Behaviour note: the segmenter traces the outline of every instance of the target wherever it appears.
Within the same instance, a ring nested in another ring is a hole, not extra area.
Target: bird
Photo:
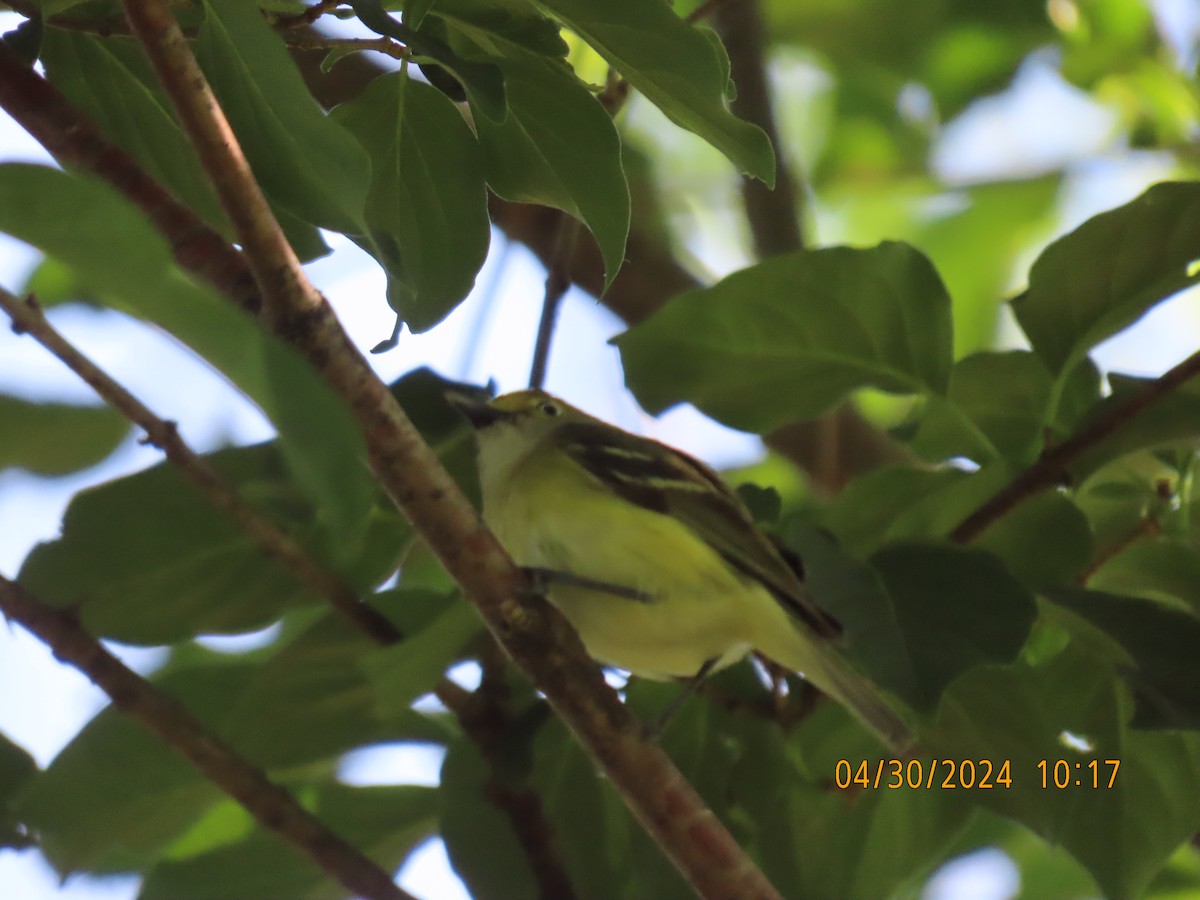
[[[544,391],[531,389],[504,394],[488,401],[463,394],[446,395],[476,431],[483,519],[515,562],[544,577],[547,595],[575,628],[589,654],[598,661],[648,679],[700,679],[755,652],[802,675],[820,691],[842,704],[887,746],[900,754],[912,744],[908,727],[875,686],[843,657],[835,645],[843,630],[837,620],[809,598],[796,555],[759,528],[743,502],[709,466],[668,445],[626,431],[591,416]]]

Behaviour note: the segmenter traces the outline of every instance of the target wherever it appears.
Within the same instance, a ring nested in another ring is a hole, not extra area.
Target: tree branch
[[[22,300],[0,287],[0,307],[12,318],[14,331],[29,334],[95,390],[98,395],[146,433],[149,442],[160,448],[191,484],[216,507],[226,513],[265,555],[276,560],[296,576],[297,580],[325,599],[352,624],[381,644],[395,643],[402,636],[389,619],[361,599],[357,592],[313,562],[307,552],[294,539],[248,504],[212,467],[183,440],[174,424],[158,417],[136,398],[65,339],[47,320],[41,307],[32,297]]]
[[[743,175],[741,181],[743,202],[753,238],[756,256],[761,259],[802,249],[805,243],[800,224],[802,217],[802,202],[782,147],[772,105],[766,56],[766,34],[758,0],[741,0],[718,4],[713,12],[715,25],[729,54],[731,77],[738,90],[730,108],[735,115],[762,128],[775,151],[776,175],[774,188],[770,188],[757,178]]]
[[[390,494],[479,610],[486,623],[515,661],[545,692],[552,705],[601,766],[633,812],[699,893],[710,896],[777,897],[777,893],[658,747],[642,742],[632,719],[586,653],[573,629],[541,598],[531,597],[525,580],[347,336],[323,298],[310,285],[276,225],[184,39],[163,0],[125,0],[126,14],[159,74],[235,228],[263,297],[268,321],[277,332],[301,349],[350,405],[363,430],[375,470]]]
[[[304,809],[285,790],[271,782],[263,772],[247,762],[175,700],[123,664],[82,628],[72,614],[47,606],[17,584],[0,575],[0,613],[25,627],[53,650],[55,657],[79,670],[110,697],[114,706],[136,719],[192,763],[205,776],[245,808],[260,825],[275,832],[357,896],[380,900],[416,900],[394,883],[388,873]]]
[[[356,591],[318,565],[295,540],[245,502],[231,486],[182,440],[174,424],[159,418],[69,342],[48,321],[33,297],[22,300],[0,287],[0,306],[12,319],[14,332],[29,334],[95,390],[98,395],[146,432],[150,442],[164,451],[167,458],[215,506],[230,516],[266,555],[277,560],[305,586],[324,598],[354,626],[380,646],[388,646],[403,638],[391,621],[361,599]],[[574,895],[550,837],[551,832],[536,792],[516,790],[496,774],[490,799],[512,819],[514,831],[520,835],[532,868],[543,883],[555,888],[544,896],[568,898]],[[433,692],[456,717],[466,733],[491,760],[495,753],[495,734],[506,733],[509,723],[502,708],[493,708],[489,698],[477,698],[443,676]]]
[[[561,210],[558,214],[559,224],[554,255],[546,269],[545,288],[542,312],[537,333],[528,387],[540,389],[544,386],[553,335],[561,302],[571,284],[569,265],[579,234],[579,222]]]
[[[244,257],[221,235],[149,176],[128,153],[108,141],[88,116],[0,42],[0,105],[62,165],[88,171],[113,185],[137,205],[169,242],[173,256],[181,266],[211,284],[245,310],[256,315],[262,307],[258,289]]]
[[[1189,357],[1131,395],[1127,400],[1114,405],[1063,442],[1046,450],[1037,461],[1018,474],[1003,488],[958,524],[950,534],[950,539],[960,543],[969,543],[1024,500],[1058,483],[1070,465],[1087,450],[1098,444],[1121,427],[1136,418],[1139,414],[1200,373],[1200,352]]]

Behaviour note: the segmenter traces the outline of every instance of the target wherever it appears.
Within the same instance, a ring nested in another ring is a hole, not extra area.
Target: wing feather
[[[687,526],[737,570],[764,585],[782,605],[824,637],[837,637],[843,633],[839,622],[812,602],[802,584],[802,574],[796,554],[777,545],[756,524],[743,503],[713,470],[700,461],[656,441],[613,430],[600,424],[581,422],[562,425],[558,433],[561,449],[604,487],[628,501],[658,513],[671,516]]]

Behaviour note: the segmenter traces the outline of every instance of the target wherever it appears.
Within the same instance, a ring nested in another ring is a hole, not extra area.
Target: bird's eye
[[[547,416],[557,416],[561,414],[560,408],[555,404],[551,402],[544,402],[539,406],[540,411]]]

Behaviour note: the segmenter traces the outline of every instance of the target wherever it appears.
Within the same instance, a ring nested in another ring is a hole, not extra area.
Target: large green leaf
[[[19,467],[40,475],[51,476],[62,475],[91,466],[108,457],[121,443],[129,431],[129,424],[120,414],[106,407],[85,407],[51,403],[34,403],[16,398],[0,395],[0,418],[6,436],[0,444],[0,470],[10,467]]]
[[[904,698],[919,708],[931,709],[949,683],[962,674],[983,664],[1013,661],[1026,640],[1038,609],[1031,593],[1008,573],[998,559],[983,551],[911,542],[892,544],[876,552],[870,561],[894,603],[894,614],[905,640],[915,676],[915,689]]]
[[[147,174],[171,191],[180,201],[226,235],[230,227],[192,147],[175,118],[168,98],[164,95],[143,52],[135,39],[118,37],[103,38],[65,29],[49,28],[46,34],[41,56],[48,79],[103,126],[108,136],[132,155]]]
[[[416,27],[423,22],[410,21],[406,11],[406,21],[402,23],[392,18],[379,0],[348,0],[361,23],[376,33],[396,39],[407,46],[420,63],[427,60],[452,73],[462,86],[476,110],[494,121],[502,121],[507,113],[503,78],[499,68],[490,61],[481,62],[465,59],[456,54],[430,27]],[[417,19],[425,19],[418,9]]]
[[[1132,202],[1094,217],[1048,247],[1031,267],[1028,289],[1013,302],[1013,310],[1034,348],[1056,374],[1063,371],[1095,345],[1128,325],[1157,303],[1196,281],[1196,274],[1189,266],[1200,256],[1194,236],[1200,228],[1200,183],[1163,183],[1154,186]]]
[[[835,616],[844,628],[843,649],[872,679],[900,696],[911,697],[917,694],[917,675],[889,593],[874,568],[846,554],[829,535],[804,521],[793,521],[785,530],[788,544],[802,558],[806,587],[815,603]]]
[[[1155,539],[1138,540],[1104,562],[1088,579],[1088,585],[1096,590],[1162,600],[1200,612],[1200,548],[1194,541],[1177,537],[1160,537]]]
[[[1122,724],[1128,712],[1110,667],[1072,645],[1041,664],[977,669],[953,684],[943,699],[935,727],[924,735],[929,746],[948,759],[991,759],[996,766],[1008,761],[1013,786],[974,792],[977,802],[1022,822],[1054,844],[1064,847],[1093,873],[1106,897],[1137,897],[1171,853],[1200,827],[1200,739],[1195,735],[1131,731]],[[1054,787],[1054,768],[1057,760],[1064,760],[1066,780],[1066,788]],[[1064,732],[1085,740],[1089,749],[1081,750],[1063,740]],[[1114,767],[1105,760],[1120,760],[1111,789],[1108,785]],[[1038,763],[1045,760],[1047,781],[1044,787]]]
[[[243,900],[277,900],[284,897],[308,900],[339,900],[347,895],[344,886],[331,880],[319,866],[274,834],[257,828],[251,835],[185,858],[161,861],[150,870],[139,894],[140,900],[210,900],[215,897]],[[305,796],[310,810],[325,824],[388,871],[394,871],[413,848],[435,831],[439,798],[436,789],[418,786],[350,787],[332,784],[319,787]]]
[[[485,156],[488,183],[497,194],[512,201],[542,204],[564,210],[586,224],[597,240],[605,265],[606,285],[611,284],[623,261],[630,218],[629,192],[622,169],[620,141],[612,119],[564,62],[512,49],[501,64],[505,72],[510,115],[501,123],[478,119],[479,137]]]
[[[567,24],[615,68],[627,80],[677,124],[697,134],[729,158],[741,170],[771,185],[774,181],[774,156],[769,140],[762,130],[733,116],[726,103],[731,93],[728,59],[723,47],[712,33],[683,22],[664,0],[609,0],[603,4],[583,0],[536,0],[538,5]]]
[[[482,631],[483,624],[473,605],[466,602],[453,602],[446,606],[443,599],[438,605],[445,608],[430,623],[398,644],[361,655],[357,662],[370,682],[378,715],[385,720],[401,712],[420,696],[432,691],[448,666],[461,657],[465,646]]]
[[[374,492],[362,437],[347,407],[296,351],[267,333],[247,316],[174,268],[167,244],[132,206],[103,183],[45,167],[12,164],[0,166],[0,229],[35,246],[69,266],[81,282],[110,303],[161,326],[217,367],[264,410],[279,430],[283,454],[299,483],[328,520],[328,538],[345,552],[352,553],[363,535]],[[169,417],[172,410],[156,411]]]
[[[490,237],[483,166],[477,141],[452,102],[436,89],[408,78],[403,72],[377,77],[356,99],[337,108],[333,117],[359,139],[372,161],[371,189],[366,211],[370,247],[388,272],[388,301],[414,332],[425,331],[440,322],[469,292],[485,258]]]
[[[62,875],[81,870],[99,873],[141,869],[156,861],[165,847],[188,828],[193,820],[221,798],[221,790],[203,777],[193,766],[142,725],[110,706],[88,723],[41,774],[34,778],[16,806],[19,816],[38,832],[41,850]],[[160,686],[205,721],[215,718],[228,698],[253,670],[252,663],[240,662],[219,667],[191,668],[160,679]]]
[[[85,625],[94,633],[132,643],[155,644],[177,641],[197,634],[245,632],[268,625],[289,607],[321,602],[290,570],[264,555],[250,537],[166,462],[155,467],[77,494],[67,509],[60,538],[34,548],[21,569],[20,580],[46,601],[60,607],[77,607]],[[215,469],[261,512],[297,534],[302,544],[314,542],[317,514],[287,476],[276,447],[269,444],[223,451],[207,458]],[[368,589],[391,571],[408,530],[394,513],[379,513],[360,552],[337,567],[359,589]]]
[[[454,869],[475,896],[516,897],[538,897],[536,883],[528,860],[509,819],[498,805],[488,800],[489,784],[496,775],[491,764],[471,740],[464,738],[450,746],[443,763],[440,778],[442,805],[439,831]]]
[[[445,22],[451,42],[464,54],[492,60],[504,71],[509,114],[501,123],[479,115],[476,125],[485,160],[489,185],[496,193],[509,200],[542,204],[562,209],[584,222],[594,235],[601,250],[608,284],[622,265],[630,215],[629,191],[622,168],[620,139],[610,115],[564,61],[567,48],[556,25],[530,6],[481,3],[476,0],[450,0],[435,4],[433,15]]]
[[[555,847],[566,871],[571,886],[580,900],[606,900],[628,896],[630,855],[631,845],[636,839],[630,826],[628,813],[607,781],[596,776],[595,766],[577,741],[556,718],[542,724],[534,737],[528,787],[540,801],[541,809],[555,838]]]
[[[980,352],[959,360],[952,368],[947,396],[931,398],[912,443],[914,451],[936,461],[962,456],[981,463],[1000,458],[1018,462],[1031,462],[1042,444],[1053,383],[1049,372],[1039,357],[1027,351]]]
[[[1194,448],[1200,445],[1200,380],[1193,379],[1140,411],[1105,438],[1087,448],[1084,453],[1071,467],[1072,474],[1081,481],[1112,460],[1140,450],[1176,444]],[[1090,421],[1110,415],[1115,408],[1121,406],[1146,387],[1153,379],[1111,373],[1107,376],[1111,391],[1110,396],[1094,404],[1084,421]]]
[[[342,232],[361,233],[370,176],[370,162],[357,142],[325,114],[305,85],[283,43],[254,5],[234,0],[205,0],[206,14],[195,44],[197,57],[236,134],[265,194],[306,222]]]
[[[1049,599],[1080,615],[1105,632],[1125,650],[1133,660],[1134,667],[1125,673],[1132,687],[1138,705],[1131,724],[1144,727],[1200,729],[1200,617],[1148,600],[1076,588],[1064,588],[1048,592]]]
[[[359,746],[413,738],[413,731],[424,731],[425,741],[445,734],[430,722],[427,729],[406,706],[385,718],[377,715],[375,690],[357,662],[377,649],[377,644],[333,611],[322,616],[264,663],[235,696],[231,696],[220,726],[242,752],[258,764],[272,768],[294,767],[337,757]],[[417,592],[391,592],[365,598],[373,607],[401,621],[406,638],[399,646],[407,646],[421,636],[417,630],[407,628],[409,607],[421,604]],[[431,672],[426,679],[430,687],[437,676]]]
[[[0,850],[10,847],[21,848],[30,841],[13,809],[15,798],[21,790],[38,772],[37,764],[28,752],[0,732]]]
[[[648,409],[656,412],[678,402],[688,401],[729,425],[758,432],[827,410],[855,388],[871,386],[894,393],[941,394],[947,390],[951,365],[950,300],[938,276],[926,258],[908,245],[888,242],[866,250],[843,247],[797,252],[765,261],[731,275],[714,286],[678,295],[650,318],[614,339],[621,351],[627,382]]]
[[[789,735],[770,722],[744,723],[739,730],[743,750],[733,772],[731,790],[748,836],[742,840],[752,848],[775,885],[785,897],[833,897],[860,900],[904,895],[896,890],[915,873],[932,865],[967,821],[970,810],[965,798],[948,791],[839,789],[838,778],[845,778],[845,762],[854,767],[864,758],[878,764],[877,746],[856,743],[864,734],[850,718],[835,714],[834,704],[823,704]]]
[[[854,556],[864,557],[890,541],[909,539],[936,539],[944,537],[969,513],[1007,483],[1012,473],[1006,465],[989,465],[973,473],[953,468],[934,469],[892,465],[854,479],[820,515],[821,523],[836,535],[843,547]]]

